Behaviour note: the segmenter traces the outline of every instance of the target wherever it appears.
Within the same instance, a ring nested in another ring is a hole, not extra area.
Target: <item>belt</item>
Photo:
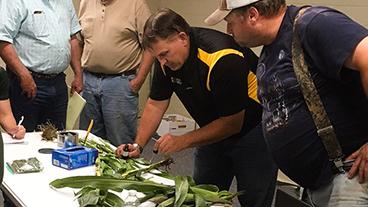
[[[121,72],[122,73],[111,74],[99,73],[87,71],[88,72],[93,75],[100,78],[103,77],[110,77],[125,76],[129,76],[135,74],[136,74],[136,70],[134,68],[133,70],[129,70]]]
[[[40,79],[53,79],[57,77],[59,75],[63,73],[53,74],[45,74],[37,72],[30,70],[28,71],[31,73],[32,77]]]
[[[355,160],[345,160],[344,162],[343,160],[343,165],[342,167],[344,172],[342,172],[338,169],[336,167],[332,162],[331,166],[333,174],[339,174],[350,171],[351,168],[354,163]]]

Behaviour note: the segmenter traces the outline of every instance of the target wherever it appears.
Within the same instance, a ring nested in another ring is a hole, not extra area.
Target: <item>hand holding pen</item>
[[[11,134],[13,134],[12,137],[13,138],[20,139],[24,138],[25,132],[26,131],[24,127],[21,125],[24,120],[24,116],[21,116],[21,118],[17,125],[16,130],[14,133]]]

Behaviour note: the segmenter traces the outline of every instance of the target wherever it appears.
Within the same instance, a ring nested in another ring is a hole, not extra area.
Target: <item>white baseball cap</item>
[[[233,9],[239,8],[253,3],[258,1],[260,0],[220,0],[220,4],[218,8],[209,16],[203,21],[206,23],[206,24],[211,26],[217,24],[225,18],[232,10]]]

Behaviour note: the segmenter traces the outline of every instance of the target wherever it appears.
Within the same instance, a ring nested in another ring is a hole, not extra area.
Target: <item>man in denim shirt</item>
[[[82,76],[80,64],[80,49],[76,35],[80,30],[74,7],[71,0],[62,1],[50,0],[0,0],[0,53],[1,57],[6,63],[10,81],[10,99],[13,112],[17,120],[24,116],[24,125],[27,131],[34,131],[39,124],[49,121],[59,129],[63,129],[65,127],[68,96],[64,72],[70,63],[74,72],[74,80],[72,83],[72,91],[80,92],[82,89]]]

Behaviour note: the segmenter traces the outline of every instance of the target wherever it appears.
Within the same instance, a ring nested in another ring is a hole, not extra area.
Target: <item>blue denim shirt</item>
[[[72,0],[0,0],[0,40],[12,43],[22,63],[31,70],[47,74],[63,72],[69,65],[71,56],[70,36],[81,30],[75,11]]]

